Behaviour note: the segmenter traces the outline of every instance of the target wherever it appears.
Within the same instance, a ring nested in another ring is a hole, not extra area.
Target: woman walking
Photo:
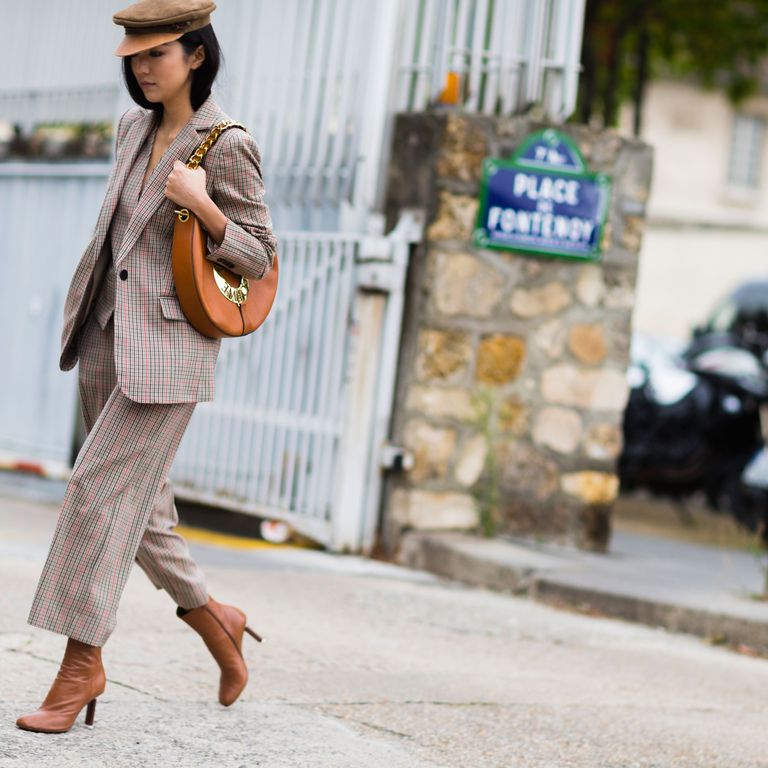
[[[219,65],[220,49],[209,18],[216,5],[208,0],[143,0],[114,15],[113,20],[126,29],[118,49],[129,94],[139,104],[120,117],[116,139],[116,160],[92,237],[75,270],[65,302],[60,368],[69,371],[79,360],[78,385],[87,436],[74,464],[53,538],[28,618],[29,624],[68,636],[64,658],[42,706],[15,721],[21,729],[50,733],[67,732],[87,704],[86,723],[93,724],[96,699],[106,688],[100,650],[115,627],[117,607],[133,563],[137,562],[158,589],[165,589],[177,605],[176,615],[199,633],[220,668],[219,700],[224,706],[234,702],[245,687],[249,675],[240,649],[245,630],[259,640],[239,608],[219,603],[207,593],[205,579],[183,539],[172,530],[178,520],[167,475],[196,403],[214,399],[214,371],[221,341],[203,336],[187,321],[175,291],[171,263],[174,208],[187,207],[207,230],[207,258],[249,279],[260,280],[272,268],[276,245],[264,196],[258,146],[248,133],[234,128],[224,132],[205,157],[207,170],[187,168],[184,164],[215,124],[229,119],[210,96]]]

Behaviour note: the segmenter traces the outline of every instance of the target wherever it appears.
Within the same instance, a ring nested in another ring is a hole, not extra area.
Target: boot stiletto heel
[[[68,638],[63,660],[55,679],[43,703],[36,711],[18,718],[15,725],[25,730],[47,733],[62,733],[70,730],[83,708],[87,705],[85,723],[91,728],[94,722],[96,698],[105,691],[106,679],[101,656],[101,648]]]
[[[244,629],[249,634],[257,640],[257,641],[262,642],[263,638],[256,633],[256,632],[246,625]]]
[[[94,723],[95,716],[96,702],[95,698],[88,703],[86,712],[85,723],[88,726],[92,727]]]

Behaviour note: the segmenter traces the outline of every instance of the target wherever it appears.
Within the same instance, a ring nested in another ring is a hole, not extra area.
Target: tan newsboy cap
[[[210,15],[216,8],[215,3],[208,0],[141,0],[114,14],[113,22],[125,28],[125,35],[115,51],[117,56],[128,56],[158,45],[178,39],[184,34],[210,24]]]

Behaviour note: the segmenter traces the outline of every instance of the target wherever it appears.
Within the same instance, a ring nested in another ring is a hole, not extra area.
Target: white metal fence
[[[0,210],[2,214],[0,234],[0,357],[3,361],[3,377],[0,392],[0,464],[21,461],[39,466],[49,475],[62,477],[68,474],[76,418],[76,379],[72,376],[63,376],[58,368],[62,314],[67,286],[80,254],[87,243],[104,193],[108,170],[105,164],[0,164]]]
[[[573,113],[577,87],[585,0],[413,0],[408,3],[402,37],[401,63],[396,106],[398,110],[423,110],[441,94],[449,71],[458,75],[459,103],[468,110],[501,115],[513,114],[533,103],[541,103],[547,115],[554,119],[563,119]]]
[[[297,530],[337,550],[368,551],[373,543],[379,494],[380,462],[390,413],[409,247],[418,230],[408,217],[386,238],[323,233],[285,233],[280,240],[281,286],[270,314],[258,332],[244,339],[223,340],[217,368],[217,399],[198,405],[179,449],[172,475],[177,496],[287,521]]]
[[[280,239],[280,288],[269,317],[259,331],[243,340],[222,340],[216,401],[200,404],[179,450],[174,477],[177,489],[184,487],[211,498],[230,498],[234,503],[265,511],[277,509],[300,516],[313,534],[325,541],[335,489],[332,471],[343,431],[343,412],[351,309],[355,293],[355,260],[358,243],[354,237],[294,234]]]
[[[397,354],[408,244],[417,227],[408,224],[386,237],[380,232],[392,120],[398,110],[424,110],[440,96],[450,72],[458,84],[457,104],[466,109],[508,115],[539,101],[552,118],[564,118],[574,109],[584,0],[281,0],[222,0],[213,18],[226,60],[214,93],[226,111],[247,125],[260,146],[272,218],[281,241],[281,286],[270,318],[252,339],[224,341],[217,373],[217,401],[198,405],[172,471],[180,495],[283,519],[334,548],[364,550],[373,542],[379,486],[379,453],[386,437]],[[68,280],[97,213],[108,164],[62,166],[0,163],[0,318],[17,333],[0,338],[0,353],[11,371],[0,389],[0,456],[26,456],[58,472],[66,467],[74,417],[74,376],[61,376],[57,367],[61,309]],[[0,55],[0,119],[25,125],[54,120],[113,120],[131,103],[120,81],[120,60],[112,53],[123,31],[110,21],[125,0],[27,0],[4,7],[4,41]]]
[[[367,212],[380,209],[382,201],[381,169],[387,161],[389,122],[396,111],[425,109],[440,95],[449,72],[458,74],[461,106],[469,110],[508,115],[538,101],[549,116],[560,120],[574,111],[585,0],[281,0],[225,0],[213,16],[226,58],[216,90],[224,108],[248,127],[260,143],[275,221],[285,230],[323,230],[361,226]],[[111,22],[111,14],[125,3],[112,0],[27,0],[7,8],[5,20],[6,35],[0,62],[0,118],[26,123],[44,120],[113,119],[130,103],[120,83],[119,59],[112,54],[122,30]]]
[[[285,520],[301,532],[337,550],[367,551],[373,544],[379,495],[381,450],[385,442],[392,397],[409,246],[419,234],[418,224],[408,218],[387,237],[334,233],[283,233],[280,237],[280,287],[270,315],[258,332],[244,339],[224,339],[216,369],[216,400],[197,405],[171,473],[179,496]],[[69,474],[76,423],[76,375],[62,375],[58,368],[62,310],[67,286],[99,208],[109,168],[108,164],[0,164],[0,209],[6,214],[0,236],[0,322],[7,331],[0,336],[0,350],[6,373],[0,391],[0,467],[22,464],[36,467],[48,476],[64,478]]]
[[[43,121],[73,120],[108,121],[115,117],[119,87],[119,59],[113,55],[117,28],[111,21],[111,15],[125,4],[117,0],[74,0],[66,3],[55,0],[26,0],[22,3],[2,1],[4,42],[0,50],[0,119],[10,119],[27,127]]]

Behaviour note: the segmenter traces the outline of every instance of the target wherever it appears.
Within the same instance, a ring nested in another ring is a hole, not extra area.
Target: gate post
[[[422,222],[419,212],[405,210],[394,230],[387,237],[368,237],[361,240],[356,269],[357,292],[353,303],[347,374],[345,378],[346,399],[343,436],[340,443],[335,486],[338,495],[332,513],[332,532],[330,548],[335,551],[352,551],[368,555],[373,547],[378,521],[382,481],[382,451],[388,435],[394,392],[404,300],[404,287],[411,246],[422,238]]]

